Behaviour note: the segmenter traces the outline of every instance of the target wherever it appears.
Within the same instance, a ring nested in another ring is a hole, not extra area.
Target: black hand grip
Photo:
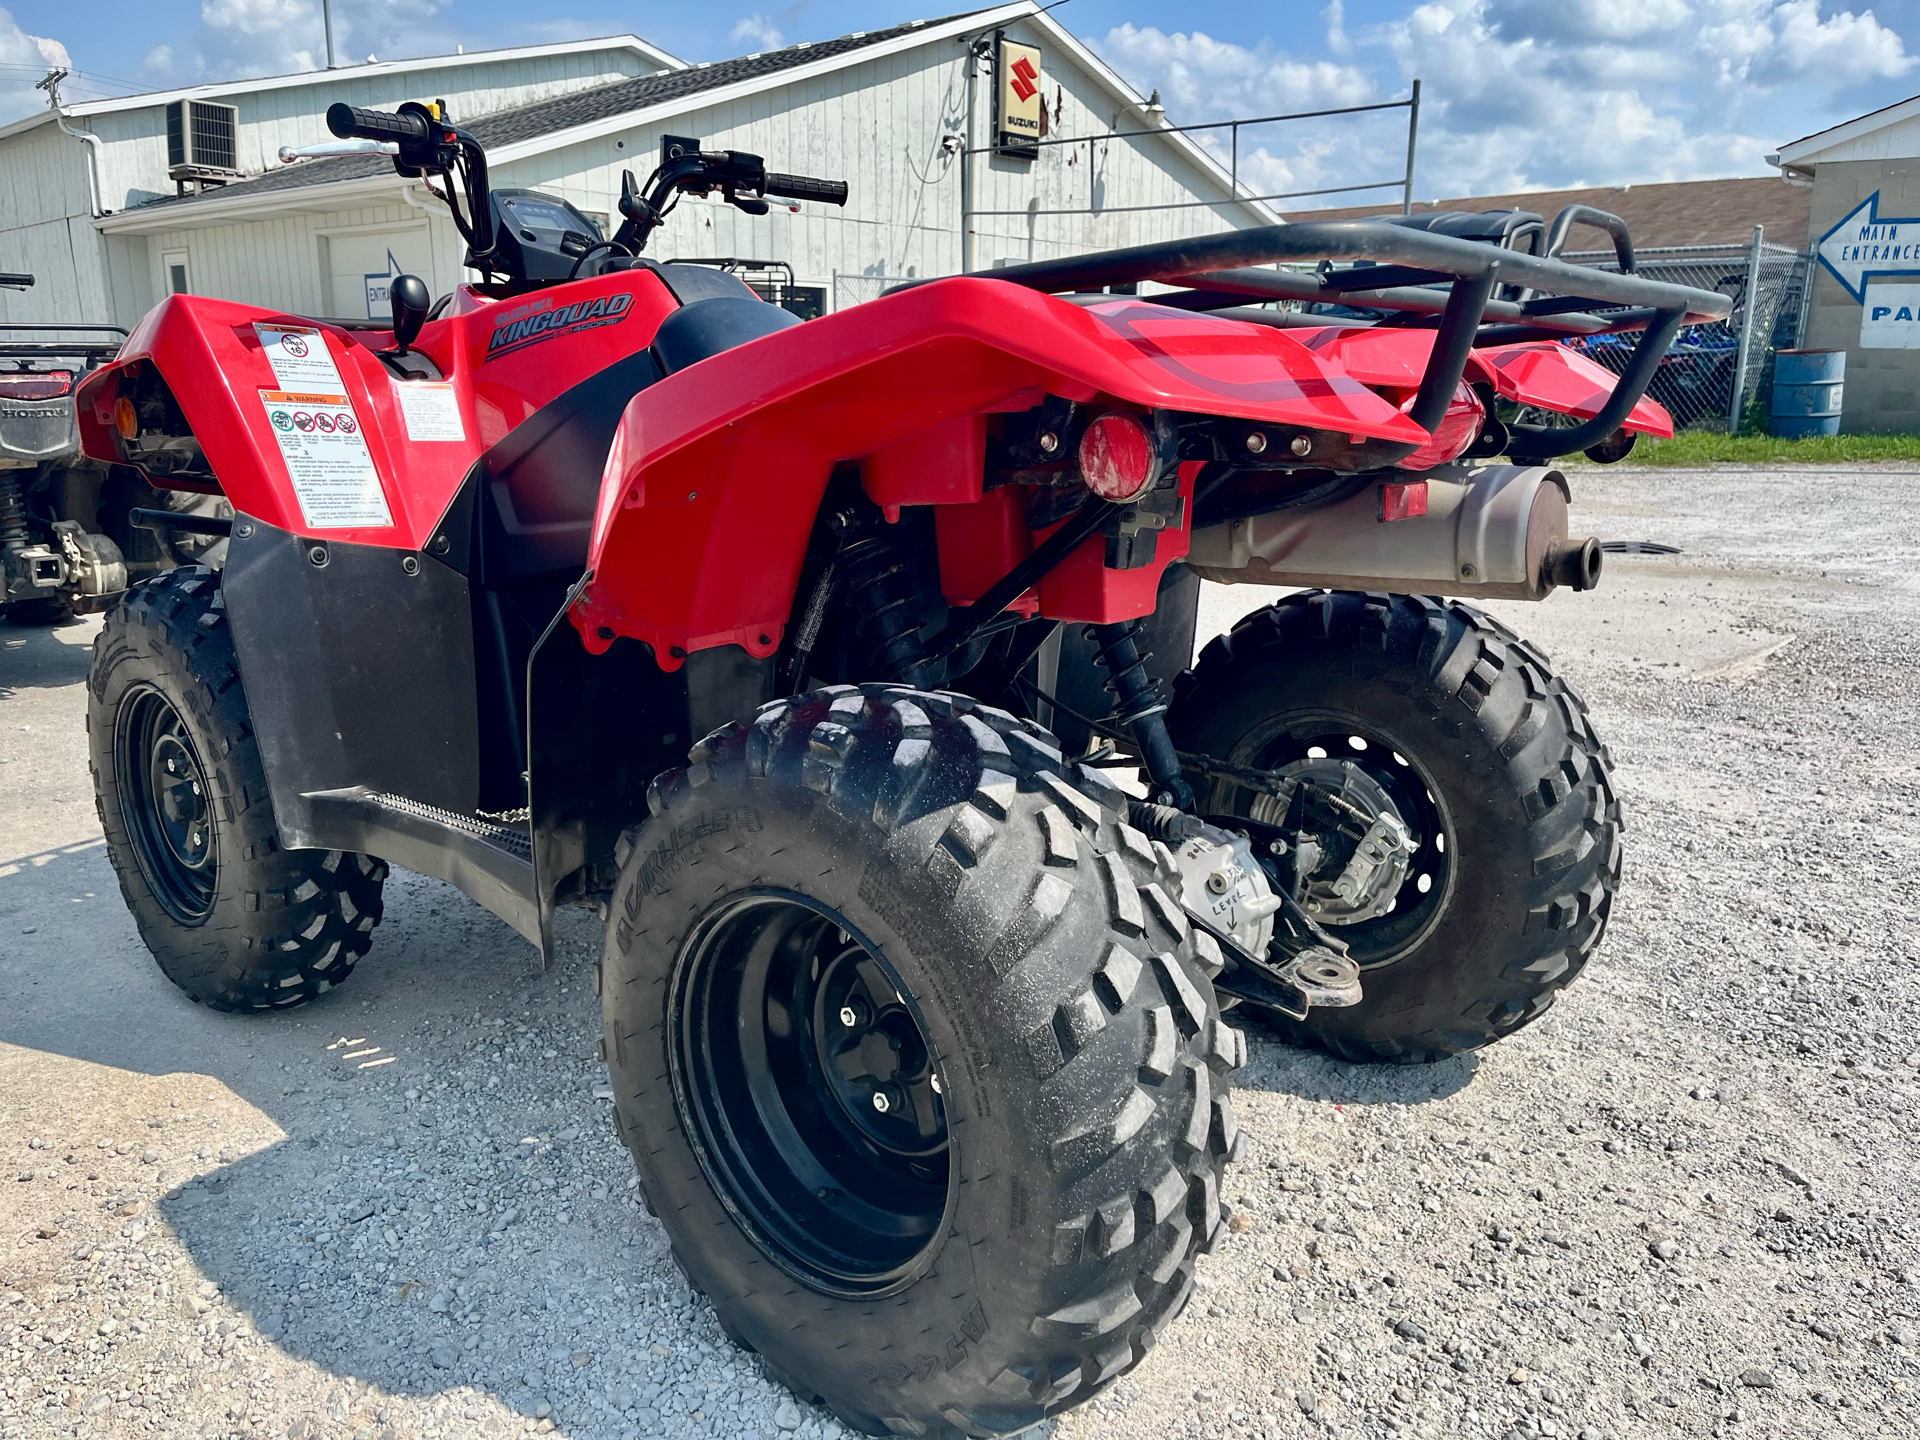
[[[327,109],[327,124],[331,133],[340,138],[359,138],[404,144],[427,139],[430,132],[428,119],[421,114],[384,112],[350,106],[342,102],[336,102]]]
[[[767,172],[762,193],[767,197],[815,201],[843,207],[848,200],[848,184],[843,181],[832,181],[802,176]]]

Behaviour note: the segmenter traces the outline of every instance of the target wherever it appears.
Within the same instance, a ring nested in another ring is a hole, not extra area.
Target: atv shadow
[[[46,626],[16,626],[0,617],[0,702],[24,690],[39,689],[51,690],[84,683],[91,661],[93,640],[101,622],[85,616]]]
[[[556,969],[540,976],[531,946],[442,883],[395,871],[374,950],[346,986],[294,1011],[245,1016],[212,1013],[175,991],[146,952],[123,905],[99,839],[0,863],[0,1042],[112,1069],[106,1073],[23,1059],[29,1072],[83,1077],[69,1104],[36,1107],[36,1124],[60,1145],[91,1150],[96,1136],[140,1135],[133,1156],[99,1155],[100,1192],[152,1188],[156,1165],[139,1166],[138,1145],[153,1145],[165,1189],[153,1207],[198,1271],[245,1320],[236,1339],[184,1318],[168,1318],[161,1338],[201,1368],[222,1354],[248,1364],[262,1340],[344,1382],[347,1395],[428,1396],[471,1419],[460,1434],[509,1434],[551,1406],[558,1422],[591,1430],[639,1403],[661,1357],[648,1351],[656,1335],[681,1351],[704,1312],[671,1263],[663,1231],[633,1199],[631,1162],[613,1134],[595,1047],[600,1020],[586,972],[598,950],[598,924],[585,914],[562,913]],[[694,1373],[712,1389],[746,1363],[705,1318],[697,1329],[710,1348]],[[140,1117],[157,1102],[161,1122],[185,1116],[149,1137]],[[172,1081],[178,1112],[164,1099],[140,1075]]]
[[[1481,1057],[1474,1051],[1429,1064],[1405,1065],[1354,1065],[1321,1051],[1294,1047],[1258,1019],[1237,1009],[1227,1018],[1245,1032],[1249,1040],[1248,1063],[1234,1075],[1234,1088],[1290,1094],[1303,1100],[1340,1105],[1418,1105],[1453,1096],[1471,1084],[1480,1069]]]

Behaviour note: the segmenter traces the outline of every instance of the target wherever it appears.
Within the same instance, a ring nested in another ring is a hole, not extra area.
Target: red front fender
[[[625,409],[604,473],[589,562],[594,577],[571,611],[588,649],[603,650],[619,635],[641,639],[670,667],[692,650],[737,643],[758,657],[777,650],[820,498],[833,466],[886,452],[887,504],[978,503],[981,473],[964,473],[972,447],[953,443],[950,423],[963,417],[1030,409],[1049,393],[1085,403],[1100,395],[1133,406],[1262,420],[1414,445],[1428,437],[1392,405],[1282,331],[1155,306],[1124,297],[1085,308],[997,280],[957,278],[938,281],[749,342],[669,376],[635,397]],[[1150,584],[1122,604],[1128,616],[1150,612],[1154,594]],[[924,438],[924,468],[915,468],[917,436]]]

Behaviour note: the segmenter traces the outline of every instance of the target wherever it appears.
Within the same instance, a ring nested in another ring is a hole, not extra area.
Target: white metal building
[[[169,259],[179,263],[182,250],[152,246],[141,228],[117,233],[110,224],[177,193],[170,170],[231,171],[235,179],[278,169],[277,148],[328,140],[324,112],[335,101],[385,110],[409,99],[445,97],[458,115],[486,113],[534,104],[629,78],[687,68],[683,62],[635,37],[626,36],[358,66],[71,104],[0,127],[0,270],[35,274],[32,290],[0,293],[0,321],[116,321],[126,325],[169,290]],[[169,133],[169,120],[193,122],[221,153],[202,157]],[[187,287],[213,294],[227,293],[195,276],[186,246]],[[261,257],[265,265],[287,267],[285,254]],[[192,166],[196,158],[226,162]]]
[[[728,257],[785,262],[828,309],[874,296],[887,278],[957,273],[963,266],[963,208],[972,218],[974,268],[1264,223],[1278,218],[1262,204],[1236,196],[1226,171],[1036,5],[1020,0],[986,10],[691,67],[633,40],[595,42],[606,65],[630,68],[544,97],[501,92],[496,103],[454,86],[447,71],[397,71],[376,96],[334,94],[347,71],[269,83],[305,89],[299,121],[261,119],[249,155],[259,176],[196,195],[160,198],[90,221],[104,245],[91,317],[130,320],[173,287],[308,314],[384,317],[384,278],[398,272],[418,273],[438,295],[462,279],[460,242],[443,208],[418,184],[399,180],[384,157],[350,156],[277,165],[274,147],[314,139],[326,104],[336,97],[389,109],[397,100],[442,98],[488,149],[493,185],[557,192],[596,217],[613,213],[623,168],[645,181],[667,133],[764,156],[770,169],[850,181],[851,198],[844,210],[812,205],[750,218],[718,201],[684,200],[653,243],[657,257]],[[1003,128],[994,57],[1002,40],[1037,48],[1038,79],[1022,85],[1049,141],[1024,154],[995,152]],[[33,267],[8,247],[12,230],[0,229],[0,269]],[[50,316],[52,290],[44,278],[31,303]],[[530,64],[534,51],[500,52],[502,66]],[[416,63],[478,66],[488,56]],[[131,186],[130,172],[111,167],[115,185]],[[82,144],[42,127],[77,153]]]

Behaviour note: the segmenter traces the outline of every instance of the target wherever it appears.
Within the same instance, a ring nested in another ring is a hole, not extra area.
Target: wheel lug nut
[[[892,1107],[892,1103],[888,1094],[885,1090],[876,1090],[872,1097],[872,1103],[875,1110],[881,1113],[887,1113]]]
[[[842,1025],[850,1029],[855,1028],[858,1022],[858,1017],[852,1006],[843,1006],[839,1011],[838,1017]]]

